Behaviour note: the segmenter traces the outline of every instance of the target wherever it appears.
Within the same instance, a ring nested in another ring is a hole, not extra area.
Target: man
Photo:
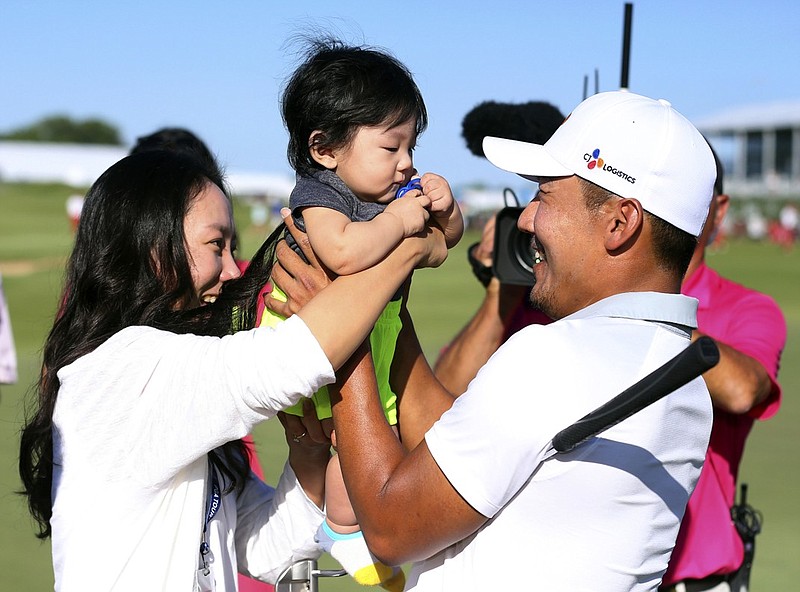
[[[467,256],[474,274],[485,288],[484,299],[475,314],[452,341],[441,351],[435,363],[434,371],[438,380],[455,395],[463,394],[469,382],[488,359],[507,338],[521,328],[530,324],[547,324],[552,320],[529,304],[530,286],[501,283],[493,274],[495,231],[496,216],[491,216],[484,226],[481,240],[468,247]],[[470,151],[477,156],[485,158],[482,145],[485,136],[503,137],[536,144],[544,144],[566,118],[555,106],[545,102],[536,101],[520,104],[506,104],[487,101],[477,106],[466,115],[462,123],[462,134]]]
[[[715,340],[720,350],[720,363],[704,375],[714,406],[714,421],[706,461],[695,491],[690,499],[662,590],[681,592],[688,591],[745,592],[746,574],[739,573],[743,566],[743,543],[731,519],[731,509],[735,500],[737,476],[747,437],[756,419],[763,420],[773,417],[781,404],[781,390],[777,380],[778,369],[787,334],[786,323],[779,308],[772,298],[723,278],[705,265],[705,248],[712,243],[728,209],[729,197],[724,194],[722,166],[715,154],[717,176],[709,216],[682,286],[682,293],[699,299],[698,330],[694,331],[693,340],[705,333]]]
[[[464,394],[455,400],[432,375],[406,316],[394,370],[403,398],[400,404],[401,446],[382,417],[368,350],[363,346],[340,373],[338,388],[331,389],[337,445],[345,478],[359,522],[374,553],[390,565],[414,561],[407,590],[478,590],[507,586],[546,590],[655,590],[667,566],[687,500],[698,478],[710,434],[712,414],[708,390],[699,378],[571,452],[553,456],[550,441],[553,435],[687,348],[696,319],[696,300],[679,295],[680,284],[707,215],[715,174],[712,154],[699,132],[667,103],[623,92],[597,94],[583,102],[543,146],[488,137],[483,144],[488,159],[501,168],[539,181],[539,192],[520,217],[519,228],[532,234],[537,256],[532,302],[557,322],[522,329],[488,361]]]
[[[735,500],[737,476],[747,437],[755,420],[765,420],[773,416],[780,406],[781,392],[777,379],[780,358],[786,339],[786,325],[780,310],[771,298],[722,278],[705,265],[705,249],[711,244],[726,215],[730,200],[724,192],[724,170],[714,153],[717,174],[710,212],[681,288],[682,293],[699,299],[698,329],[693,332],[693,340],[706,333],[716,340],[721,356],[718,365],[704,375],[714,406],[714,423],[705,465],[696,489],[689,502],[662,590],[740,592],[739,582],[747,577],[742,573],[744,552],[742,541],[731,519],[730,510]],[[494,277],[487,287],[484,301],[474,316],[437,361],[436,377],[455,393],[461,393],[480,367],[508,337],[524,326],[548,321],[521,299],[517,286],[504,286]],[[491,266],[491,239],[483,239],[475,254]]]

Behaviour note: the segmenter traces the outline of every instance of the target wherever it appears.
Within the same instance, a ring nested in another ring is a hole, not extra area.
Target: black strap
[[[467,252],[467,257],[472,269],[474,275],[481,283],[485,287],[487,287],[493,276],[492,267],[485,265],[473,256],[473,250],[481,243],[477,242],[468,247]]]
[[[210,487],[209,488],[206,509],[206,513],[201,542],[199,551],[202,568],[208,574],[208,561],[207,556],[210,552],[210,548],[207,538],[207,530],[210,522],[219,510],[221,498],[219,483],[215,469],[209,458]]]
[[[669,361],[609,401],[558,433],[552,440],[554,449],[558,452],[568,452],[578,445],[603,431],[608,429],[689,382],[717,364],[719,360],[719,351],[713,339],[707,336],[702,336]]]

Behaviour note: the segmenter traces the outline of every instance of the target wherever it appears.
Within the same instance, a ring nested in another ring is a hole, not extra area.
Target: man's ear
[[[714,223],[716,228],[720,228],[729,208],[730,202],[730,197],[726,194],[718,194],[713,197],[716,202],[715,217]]]
[[[309,150],[313,160],[328,170],[335,170],[338,164],[335,153],[332,149],[321,141],[324,136],[323,132],[316,130],[309,136]]]
[[[605,203],[608,207],[605,246],[608,251],[616,251],[629,245],[630,241],[640,233],[644,222],[644,211],[639,201],[631,198],[612,199]]]

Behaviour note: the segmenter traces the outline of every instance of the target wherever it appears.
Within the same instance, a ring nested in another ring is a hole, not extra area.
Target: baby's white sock
[[[405,577],[402,569],[385,565],[372,555],[368,548],[365,540],[361,531],[347,534],[335,533],[326,522],[322,522],[315,539],[325,551],[331,554],[352,577],[357,583],[368,586],[380,586],[391,592],[402,592],[405,585]]]

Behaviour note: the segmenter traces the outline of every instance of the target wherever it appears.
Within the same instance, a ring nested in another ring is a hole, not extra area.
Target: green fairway
[[[62,186],[27,186],[0,184],[0,270],[10,308],[19,361],[20,379],[18,385],[0,386],[0,553],[0,579],[4,590],[32,591],[53,590],[49,543],[41,543],[34,537],[32,525],[20,496],[14,493],[19,487],[17,472],[18,434],[25,412],[25,404],[40,369],[40,351],[56,309],[66,256],[73,241],[64,205],[72,190]],[[800,490],[800,356],[800,246],[789,252],[771,244],[736,240],[710,254],[709,264],[728,277],[772,295],[782,308],[788,324],[789,338],[783,357],[780,378],[784,392],[784,403],[776,418],[755,426],[747,448],[741,478],[749,484],[749,502],[764,513],[763,533],[758,537],[752,589],[756,591],[793,590],[800,578],[800,516],[792,501]],[[475,232],[465,238],[440,269],[419,271],[414,278],[410,306],[423,346],[430,361],[476,309],[483,291],[471,274],[465,255],[466,246],[479,238]],[[287,455],[279,422],[273,421],[258,426],[254,435],[268,481],[275,482]],[[249,227],[247,207],[237,203],[236,215],[245,258],[258,247],[266,231]],[[346,578],[321,582],[321,591],[364,590]],[[527,589],[522,575],[518,581],[509,578],[507,588]],[[531,372],[535,380],[535,357],[532,353]],[[334,567],[329,559],[323,566]]]

